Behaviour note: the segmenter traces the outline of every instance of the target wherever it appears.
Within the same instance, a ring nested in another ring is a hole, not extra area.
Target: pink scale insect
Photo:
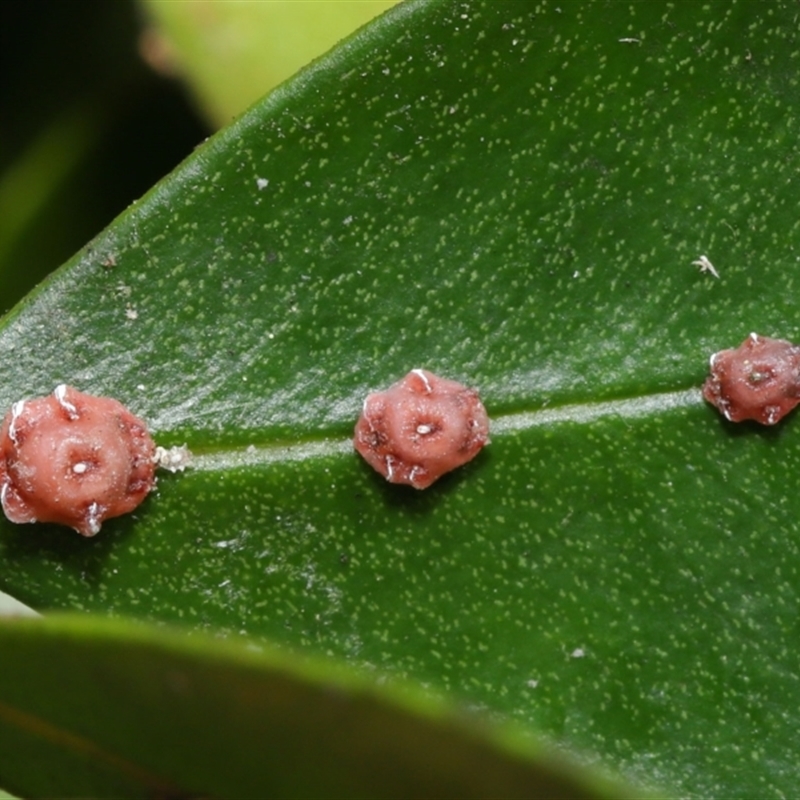
[[[85,537],[96,536],[105,520],[131,512],[142,502],[154,487],[156,466],[163,466],[174,471],[184,469],[190,457],[185,447],[166,450],[155,445],[145,423],[114,398],[91,396],[61,383],[50,396],[15,402],[0,425],[0,502],[6,518],[15,523],[47,522],[70,526]]]
[[[703,387],[703,397],[721,412],[726,419],[735,422],[754,420],[765,425],[774,425],[795,408],[800,402],[800,347],[786,340],[769,338],[752,332],[739,347],[715,352],[710,359],[710,374]]]
[[[424,369],[413,369],[402,379],[385,390],[368,395],[354,432],[354,448],[367,462],[390,482],[409,485],[417,489],[427,488],[444,474],[470,461],[489,441],[489,418],[476,391],[455,381],[440,377]]]

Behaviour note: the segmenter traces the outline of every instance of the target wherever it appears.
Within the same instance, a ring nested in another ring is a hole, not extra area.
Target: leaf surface
[[[3,405],[66,383],[117,397],[150,422],[160,445],[187,443],[196,455],[195,470],[161,479],[158,491],[131,517],[108,523],[95,541],[56,528],[0,525],[1,587],[32,606],[96,611],[271,639],[438,688],[546,731],[556,741],[679,794],[739,796],[791,793],[798,773],[793,753],[800,685],[796,661],[799,499],[784,484],[800,462],[796,419],[769,429],[727,424],[700,399],[709,353],[738,344],[750,331],[797,340],[798,219],[796,211],[798,48],[795,5],[775,2],[768,9],[727,1],[698,4],[411,2],[400,6],[272,94],[205,145],[4,320],[0,337]],[[479,387],[493,421],[492,444],[476,460],[423,493],[386,484],[352,453],[349,437],[366,392],[391,384],[415,366]],[[719,279],[691,265],[702,254],[718,268]]]
[[[157,797],[315,798],[464,797],[577,798],[634,797],[625,790],[602,780],[590,779],[577,766],[532,745],[519,732],[497,727],[421,693],[396,688],[389,691],[326,663],[298,659],[257,644],[231,646],[207,637],[185,637],[113,621],[56,617],[45,622],[0,624],[0,639],[4,654],[0,671],[0,773],[5,784],[18,785],[27,797]]]

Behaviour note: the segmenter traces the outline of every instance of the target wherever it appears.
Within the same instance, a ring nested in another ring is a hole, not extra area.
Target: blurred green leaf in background
[[[184,76],[206,118],[217,128],[225,125],[268,91],[320,55],[357,28],[395,4],[398,0],[285,0],[281,2],[211,2],[204,0],[183,3],[170,0],[141,0],[152,24],[144,34],[145,52],[153,65],[168,74]]]
[[[188,154],[206,136],[208,128],[193,115],[178,84],[160,79],[142,62],[138,52],[139,25],[136,6],[127,0],[66,3],[49,0],[9,0],[0,7],[0,290],[0,314],[8,308]]]

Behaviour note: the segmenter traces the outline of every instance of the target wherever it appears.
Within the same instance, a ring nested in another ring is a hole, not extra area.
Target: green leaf
[[[421,797],[618,798],[634,796],[618,786],[587,776],[573,764],[535,747],[517,731],[501,728],[422,692],[384,687],[320,661],[308,662],[256,644],[231,646],[212,639],[177,637],[166,632],[85,617],[0,625],[0,645],[4,654],[0,669],[0,777],[6,784],[20,786],[27,797],[117,797],[356,798]]]
[[[152,23],[145,40],[145,52],[154,66],[171,74],[178,74],[187,82],[210,121],[217,127],[226,124],[269,90],[356,29],[395,4],[398,0],[338,0],[331,2],[209,3],[176,3],[169,0],[142,0],[142,5]]]
[[[795,302],[800,224],[795,203],[800,65],[796,6],[789,3],[515,3],[404,3],[289,82],[199,150],[5,320],[0,335],[3,405],[65,382],[122,399],[151,423],[160,445],[187,443],[197,455],[195,470],[162,478],[157,492],[132,516],[109,523],[95,541],[47,526],[0,526],[1,587],[35,608],[72,608],[268,638],[435,687],[544,731],[557,742],[682,795],[751,797],[794,793],[798,779],[795,749],[800,683],[795,654],[800,500],[784,484],[800,465],[796,419],[766,430],[726,424],[699,396],[710,352],[737,344],[751,331],[798,340]],[[479,388],[494,421],[491,445],[476,460],[423,493],[386,484],[352,453],[349,438],[364,395],[421,366]],[[719,280],[691,265],[702,254],[718,268]]]
[[[19,615],[26,616],[38,616],[36,612],[26,606],[8,595],[4,593],[0,592],[0,617],[5,616],[15,616]]]

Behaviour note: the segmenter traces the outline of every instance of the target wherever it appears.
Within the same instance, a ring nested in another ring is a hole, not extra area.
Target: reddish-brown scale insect
[[[716,406],[727,419],[733,421],[754,420],[766,425],[774,425],[800,403],[800,347],[784,340],[770,338],[751,333],[738,348],[719,351],[711,356],[710,363],[711,374],[703,386],[703,395],[706,400]]]
[[[144,423],[116,400],[88,395],[62,384],[48,397],[16,402],[6,415],[0,428],[0,499],[4,513],[13,523],[50,522],[69,526],[85,536],[95,536],[106,519],[130,512],[140,504],[154,486],[155,446]]]
[[[423,369],[415,369],[385,391],[368,395],[355,429],[354,446],[370,465],[390,482],[410,485],[418,489],[425,489],[444,474],[470,461],[489,440],[489,423],[487,414],[476,391],[451,380],[441,378]]]

